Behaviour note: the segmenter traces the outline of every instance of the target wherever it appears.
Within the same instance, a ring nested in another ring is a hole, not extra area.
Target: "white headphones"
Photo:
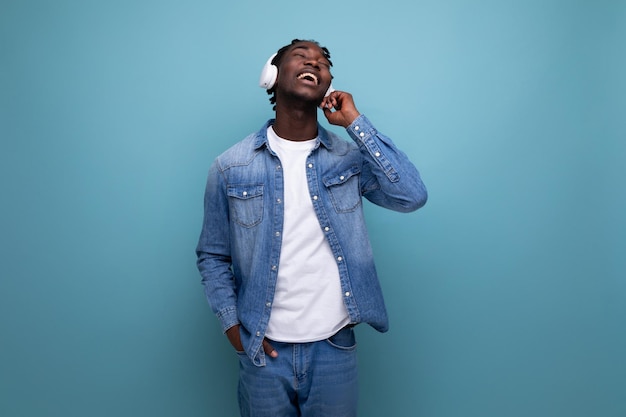
[[[262,70],[260,75],[259,86],[268,90],[272,88],[276,81],[278,73],[278,68],[272,64],[272,60],[276,57],[277,53],[273,53],[267,61]]]
[[[262,69],[259,81],[259,86],[267,90],[271,89],[274,85],[277,79],[278,73],[278,68],[272,64],[272,60],[276,57],[277,53],[272,54]],[[331,84],[325,94],[325,97],[329,95],[335,90]]]

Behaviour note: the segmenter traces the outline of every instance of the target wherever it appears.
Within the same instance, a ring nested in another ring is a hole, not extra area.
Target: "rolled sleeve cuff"
[[[217,313],[217,316],[220,321],[222,326],[222,331],[225,333],[229,329],[234,326],[241,323],[238,321],[237,310],[235,307],[228,307],[221,310]]]

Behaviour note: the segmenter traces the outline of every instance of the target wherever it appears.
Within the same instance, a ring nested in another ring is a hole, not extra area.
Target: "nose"
[[[311,66],[319,70],[320,69],[320,65],[318,61],[311,58],[310,58],[305,61],[305,65]]]

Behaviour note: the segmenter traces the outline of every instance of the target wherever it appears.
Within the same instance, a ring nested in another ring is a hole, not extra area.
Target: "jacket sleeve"
[[[409,212],[417,210],[427,202],[427,190],[421,179],[420,175],[417,169],[404,153],[397,148],[391,139],[378,132],[368,119],[364,115],[360,115],[346,130],[350,136],[357,144],[364,159],[361,177],[361,194],[375,204],[393,210],[401,212]]]
[[[231,327],[238,324],[236,286],[235,278],[232,269],[229,232],[229,209],[224,176],[217,161],[210,167],[204,197],[204,216],[201,233],[196,250],[197,260],[197,266],[201,275],[206,297],[213,311],[219,319],[224,332]]]

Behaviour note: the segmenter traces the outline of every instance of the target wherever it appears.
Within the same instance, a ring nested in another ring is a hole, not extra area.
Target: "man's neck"
[[[317,108],[315,107],[305,109],[287,108],[277,105],[276,112],[276,119],[273,128],[276,134],[281,138],[293,141],[303,141],[313,139],[318,136],[317,112]]]

